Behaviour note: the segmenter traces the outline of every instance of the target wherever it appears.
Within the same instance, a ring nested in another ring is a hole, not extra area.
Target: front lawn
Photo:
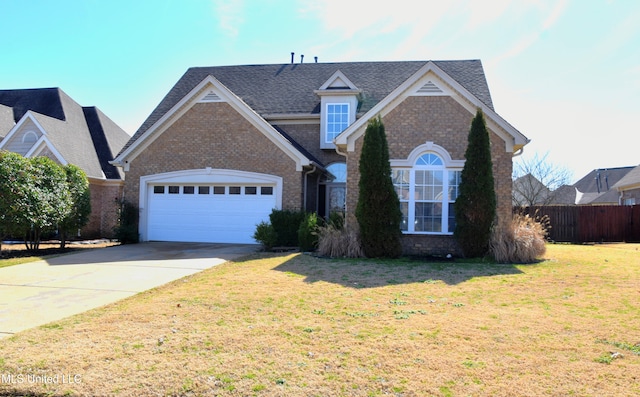
[[[531,265],[404,261],[329,260],[298,254],[259,254],[240,261],[230,262],[122,301],[0,340],[0,395],[183,396],[466,396],[470,395],[531,396],[634,396],[640,394],[640,244],[593,245],[589,246],[549,245],[545,261]]]

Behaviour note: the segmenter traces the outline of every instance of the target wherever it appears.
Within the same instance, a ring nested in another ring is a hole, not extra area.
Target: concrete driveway
[[[0,338],[9,336],[16,332],[38,326],[117,301],[135,294],[254,252],[258,249],[258,245],[246,245],[150,242],[132,245],[125,245],[92,250],[25,264],[0,268]]]

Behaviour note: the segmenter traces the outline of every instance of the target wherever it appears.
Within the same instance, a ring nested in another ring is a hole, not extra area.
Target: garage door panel
[[[228,194],[229,190],[226,190],[227,194],[198,194],[198,188],[195,189],[195,194],[183,194],[183,189],[177,194],[168,194],[166,187],[163,193],[155,194],[151,185],[149,191],[148,214],[147,227],[149,240],[166,241],[244,243],[256,243],[252,236],[257,224],[264,220],[268,221],[269,215],[276,206],[276,200],[274,195],[248,194]]]

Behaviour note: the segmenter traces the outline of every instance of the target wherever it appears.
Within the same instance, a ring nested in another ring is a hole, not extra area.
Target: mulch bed
[[[99,240],[91,240],[71,241],[67,243],[65,248],[60,248],[60,241],[48,241],[40,243],[40,248],[36,251],[31,251],[27,250],[24,243],[18,243],[14,242],[8,243],[3,242],[0,253],[0,258],[4,259],[34,256],[42,256],[57,255],[76,252],[79,252],[86,249],[101,248],[110,246],[119,245],[119,242],[105,239]]]

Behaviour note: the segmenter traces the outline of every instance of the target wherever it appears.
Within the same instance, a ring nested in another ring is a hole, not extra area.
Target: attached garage
[[[143,241],[209,242],[216,243],[256,243],[252,237],[257,224],[268,219],[273,208],[281,208],[281,197],[282,185],[281,178],[270,175],[231,170],[211,169],[184,171],[141,177],[141,207],[140,232]]]

